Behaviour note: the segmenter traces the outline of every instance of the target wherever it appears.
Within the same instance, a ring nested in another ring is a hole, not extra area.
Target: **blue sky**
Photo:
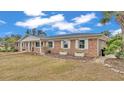
[[[24,35],[25,31],[29,28],[29,29],[34,28],[41,29],[47,33],[48,35],[48,36],[61,34],[78,33],[99,33],[105,30],[108,30],[112,32],[112,34],[115,34],[121,31],[120,28],[119,24],[114,20],[114,17],[108,24],[104,25],[100,24],[99,22],[100,20],[103,16],[102,12],[88,11],[89,12],[85,11],[42,11],[44,12],[38,11],[1,11],[0,14],[0,36],[3,36],[13,34],[17,34]]]

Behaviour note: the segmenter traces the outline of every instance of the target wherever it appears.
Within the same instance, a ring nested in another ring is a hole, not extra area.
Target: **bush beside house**
[[[15,43],[19,38],[20,40],[20,35],[9,35],[11,36],[6,36],[2,38],[0,38],[0,52],[16,52],[18,50],[16,49],[15,49],[14,45],[15,47]]]
[[[122,39],[121,35],[118,34],[118,35],[112,37],[108,40],[106,49],[105,53],[108,54],[114,54],[116,58],[123,58],[124,56],[124,51],[122,49],[123,46]]]

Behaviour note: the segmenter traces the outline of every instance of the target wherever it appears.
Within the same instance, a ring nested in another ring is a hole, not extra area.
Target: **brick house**
[[[108,37],[105,36],[101,34],[87,33],[80,33],[76,34],[68,34],[64,35],[50,36],[43,35],[39,36],[35,35],[29,35],[22,38],[16,43],[16,47],[19,51],[23,51],[36,53],[43,54],[47,53],[63,55],[82,56],[81,57],[85,56],[90,57],[96,57],[101,55],[101,49],[102,49],[106,46],[106,42],[108,38]]]

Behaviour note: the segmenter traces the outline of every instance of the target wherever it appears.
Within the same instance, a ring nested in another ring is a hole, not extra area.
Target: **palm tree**
[[[103,24],[106,24],[107,23],[114,17],[116,21],[120,24],[122,32],[122,40],[123,46],[122,44],[122,49],[124,52],[124,11],[107,11],[103,12],[104,17],[102,18],[100,22]]]

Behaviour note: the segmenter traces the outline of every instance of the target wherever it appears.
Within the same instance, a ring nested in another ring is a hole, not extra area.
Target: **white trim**
[[[64,49],[70,49],[70,44],[71,44],[70,40],[66,39],[62,39],[64,40],[61,40],[61,48]],[[64,48],[63,41],[67,41],[68,43],[68,48]]]
[[[85,40],[85,49],[88,49],[89,46],[88,41],[90,40],[86,39]]]
[[[75,48],[78,49],[78,40],[75,40]]]

